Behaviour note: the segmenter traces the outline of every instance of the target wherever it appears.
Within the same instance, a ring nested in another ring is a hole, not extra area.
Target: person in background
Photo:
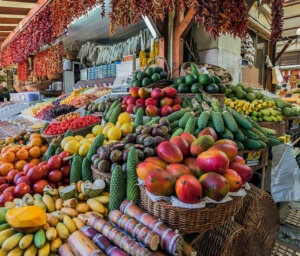
[[[0,85],[0,102],[4,102],[5,97],[6,98],[8,102],[10,99],[10,97],[9,90],[1,84]]]

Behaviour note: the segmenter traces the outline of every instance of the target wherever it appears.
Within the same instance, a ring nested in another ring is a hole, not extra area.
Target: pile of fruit
[[[68,129],[76,130],[94,124],[98,123],[102,120],[98,117],[87,115],[89,116],[79,117],[74,117],[70,119],[67,119],[62,122],[58,123],[53,123],[47,126],[45,130],[43,132],[44,135],[53,135],[62,134],[66,133]]]
[[[54,119],[59,116],[67,114],[71,112],[73,112],[78,109],[72,105],[67,105],[64,104],[56,106],[52,105],[49,109],[46,108],[41,111],[35,118],[44,119],[42,120],[50,121]]]
[[[262,93],[258,92],[255,92],[253,88],[251,87],[247,87],[245,88],[243,84],[240,83],[235,86],[231,84],[229,85],[225,92],[225,96],[233,101],[239,100],[243,100],[242,99],[249,102],[253,102],[255,100],[263,100],[264,97]]]
[[[157,82],[164,79],[167,79],[168,74],[160,67],[150,67],[143,71],[138,71],[133,74],[132,80],[130,86],[133,87],[145,87],[151,84],[152,83]]]
[[[58,122],[61,122],[65,120],[70,119],[74,117],[79,117],[81,116],[80,112],[71,112],[65,115],[61,115],[58,117],[54,119]]]
[[[239,191],[242,185],[250,181],[253,173],[252,169],[246,165],[244,159],[236,155],[238,152],[237,144],[230,140],[221,140],[217,141],[217,135],[213,128],[205,128],[199,135],[197,139],[188,133],[184,133],[179,136],[173,137],[170,141],[162,142],[157,149],[158,157],[152,159],[147,162],[144,162],[138,165],[137,172],[139,178],[145,181],[145,185],[147,190],[154,195],[159,196],[171,196],[176,194],[179,200],[187,204],[194,204],[199,203],[204,195],[216,201],[220,201],[225,198],[229,191],[234,192]]]
[[[73,107],[79,108],[83,107],[87,102],[93,101],[97,99],[97,96],[92,94],[80,94],[76,96],[69,101],[69,104],[75,106]]]
[[[112,89],[105,87],[93,87],[91,88],[90,88],[86,91],[82,93],[85,94],[90,94],[94,95],[98,98],[100,98],[110,93],[111,93]]]
[[[279,98],[278,98],[274,100],[278,109],[281,109],[282,115],[286,117],[296,117],[300,115],[300,113],[299,108],[294,108],[292,104],[286,101]]]
[[[173,88],[169,87],[165,87],[164,89],[156,88],[152,90],[146,88],[132,87],[129,92],[130,92],[131,96],[127,96],[123,99],[122,104],[122,111],[131,114],[136,114],[139,108],[142,108],[147,116],[152,117],[163,116],[167,116],[172,113],[181,109],[180,105],[182,101],[180,97],[177,97],[177,90]]]
[[[34,255],[50,255],[51,252],[57,254],[59,249],[71,234],[82,228],[89,215],[94,214],[98,217],[103,218],[108,215],[108,211],[107,206],[109,198],[109,194],[103,191],[105,187],[105,183],[101,180],[96,180],[94,183],[88,182],[83,183],[82,181],[70,186],[54,189],[49,186],[45,187],[41,194],[36,194],[32,195],[28,193],[21,198],[5,204],[6,208],[0,208],[0,217],[1,221],[0,230],[0,235],[1,253],[4,255],[23,255],[27,256]]]
[[[34,117],[36,115],[42,110],[48,106],[52,105],[52,101],[50,100],[42,103],[40,103],[36,104],[22,111],[22,114],[25,115],[32,117]]]
[[[0,176],[3,177],[7,175],[10,171],[14,170],[18,171],[22,171],[24,167],[27,163],[33,163],[37,164],[41,162],[41,159],[48,148],[45,143],[40,134],[31,135],[27,145],[19,145],[13,144],[14,138],[10,137],[5,141],[9,143],[9,145],[3,147],[1,151],[0,158]]]
[[[105,112],[107,108],[108,110],[113,103],[113,102],[117,100],[121,103],[122,99],[122,97],[120,97],[112,98],[114,97],[110,97],[99,103],[92,102],[88,102],[84,107],[84,110],[88,112],[88,111],[92,111],[89,113],[100,112]]]
[[[96,136],[93,132],[93,134],[88,134],[84,137],[79,135],[75,136],[68,136],[64,138],[61,142],[60,147],[61,145],[62,150],[66,151],[71,155],[77,153],[81,156],[86,156],[89,150],[97,135],[96,133]],[[98,128],[95,125],[94,129],[95,131],[95,127]]]

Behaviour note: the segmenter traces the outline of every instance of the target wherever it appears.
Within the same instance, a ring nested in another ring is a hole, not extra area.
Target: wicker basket
[[[196,249],[198,256],[244,256],[246,252],[247,248],[247,244],[244,237],[245,235],[245,229],[239,224],[233,221],[228,221],[225,225],[217,227],[211,230],[207,231],[204,235],[200,235],[193,241],[191,245]]]
[[[111,173],[107,173],[99,171],[99,170],[92,165],[91,164],[92,174],[93,180],[100,179],[104,180],[107,186],[109,187],[111,179],[112,174]]]
[[[31,91],[43,91],[48,89],[51,84],[51,81],[49,80],[45,80],[47,81],[41,81],[32,85],[31,86]]]
[[[154,57],[147,65],[145,69],[145,70],[149,67],[150,67],[153,62],[160,59],[161,60],[163,60],[167,67],[167,71],[168,75],[167,79],[164,79],[150,84],[145,88],[153,88],[151,89],[158,88],[163,88],[168,86],[172,84],[171,78],[171,74],[170,67],[166,59],[162,57],[156,56],[158,57]]]
[[[225,95],[223,94],[207,94],[210,96],[214,98],[218,99],[221,105],[224,105],[225,99]],[[178,93],[177,96],[181,98],[188,97],[186,98],[191,98],[195,97],[196,93]]]
[[[84,136],[87,134],[91,133],[94,126],[100,124],[101,124],[101,122],[97,122],[97,123],[92,124],[88,126],[73,131],[73,136],[79,135]],[[44,137],[48,143],[49,145],[53,139],[59,137],[63,137],[65,133],[64,134],[48,135],[44,135],[43,133],[42,137]]]
[[[223,204],[208,204],[206,208],[200,209],[190,209],[175,207],[169,202],[160,201],[154,202],[150,199],[146,192],[145,187],[140,185],[140,202],[141,206],[145,211],[166,223],[170,228],[177,229],[183,233],[203,233],[218,226],[224,225],[229,219],[237,213],[242,205],[243,197],[236,197],[231,201],[227,202]]]
[[[298,256],[300,255],[300,251],[299,247],[297,247],[288,243],[282,242],[284,241],[277,240],[273,249],[272,254],[271,256]]]
[[[285,133],[296,133],[300,131],[300,116],[296,117],[285,117]],[[294,119],[298,125],[293,125]]]
[[[50,80],[60,80],[61,78],[61,74],[59,73],[54,73],[52,74],[47,74],[47,76],[49,79]]]
[[[268,160],[268,148],[264,148],[266,149],[252,150],[244,150],[238,151],[238,155],[244,158],[246,162],[246,164],[252,168],[253,170],[257,170],[262,168],[266,166],[267,166]],[[247,163],[247,159],[249,155],[250,154],[260,154],[260,156],[257,162],[252,164],[248,162],[248,165]]]
[[[79,46],[77,42],[78,41],[73,41],[71,46],[71,50],[69,51],[68,49],[65,53],[66,55],[66,59],[71,60],[76,60],[77,58],[77,57],[79,50]],[[75,50],[75,46],[76,48],[78,50]]]
[[[276,131],[276,135],[277,137],[281,137],[281,136],[285,135],[285,129],[286,127],[285,122],[258,122],[258,124],[262,127],[263,127],[275,130]]]
[[[242,225],[246,230],[247,238],[248,243],[252,245],[249,248],[249,255],[264,255],[270,255],[276,239],[278,233],[280,222],[279,215],[276,204],[270,195],[266,192],[260,189],[253,185],[250,185],[251,189],[247,194],[243,201],[243,205],[238,213],[235,217],[235,221]],[[261,247],[264,253],[262,251],[258,254],[257,253],[259,247]]]
[[[214,71],[209,73],[211,73],[211,75],[215,75],[219,76],[223,84],[227,85],[228,84],[232,83],[233,80],[231,74],[223,68],[220,67],[215,65],[209,64],[199,63],[195,63],[199,69],[200,68],[206,67],[209,70]],[[189,68],[191,64],[191,62],[186,62],[181,65],[181,69],[180,74],[181,76],[185,76],[189,74]]]

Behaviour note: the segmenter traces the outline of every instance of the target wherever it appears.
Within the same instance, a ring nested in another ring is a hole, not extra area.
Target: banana
[[[24,255],[25,256],[34,256],[36,255],[38,250],[34,245],[33,243],[32,245],[25,250]]]
[[[236,105],[232,102],[229,104],[230,108],[234,108],[235,106]]]
[[[27,248],[32,244],[34,236],[32,235],[34,234],[28,234],[26,235],[21,239],[19,243],[19,247],[22,249],[26,249]]]
[[[7,256],[22,256],[24,251],[25,250],[20,249],[22,248],[17,247],[15,248],[9,252]]]
[[[5,240],[6,240],[10,237],[14,235],[17,232],[13,231],[15,230],[11,228],[0,232],[0,245],[1,247]]]
[[[253,112],[255,107],[254,104],[250,104],[249,109],[248,109],[250,113]]]
[[[239,108],[240,107],[245,106],[243,105],[247,102],[241,101],[238,103]]]
[[[45,242],[47,243],[42,248],[38,250],[38,256],[48,256],[50,252],[50,244],[49,242]]]
[[[17,246],[18,246],[18,245],[20,241],[23,237],[24,235],[22,233],[19,233],[15,234],[4,241],[4,243],[3,243],[1,248],[7,251],[9,251],[13,249]]]

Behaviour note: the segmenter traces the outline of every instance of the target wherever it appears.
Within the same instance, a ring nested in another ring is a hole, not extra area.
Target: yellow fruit
[[[74,138],[79,142],[83,139],[84,139],[84,137],[80,135],[76,135]]]
[[[130,123],[127,123],[123,124],[121,128],[122,136],[125,137],[130,133],[134,132],[133,131],[133,128]]]
[[[130,116],[129,114],[124,112],[125,113],[120,114],[118,118],[118,122],[121,124],[130,123]]]
[[[23,250],[18,247],[14,248],[13,250],[9,251],[10,252],[6,255],[9,256],[22,256],[24,251],[25,250]]]
[[[108,136],[108,134],[109,130],[113,127],[111,126],[105,126],[103,130],[103,133],[106,139]]]
[[[56,239],[52,241],[50,247],[52,252],[56,253],[62,245],[62,239],[58,237]]]
[[[22,249],[26,249],[27,248],[32,244],[34,236],[32,235],[34,234],[28,234],[26,235],[21,239],[19,243],[19,247]]]
[[[80,141],[81,146],[83,144],[90,143],[90,139],[86,139],[86,138]]]
[[[25,256],[29,256],[36,255],[37,251],[37,249],[33,243],[30,247],[25,250],[24,255]]]
[[[84,144],[79,147],[79,151],[78,152],[80,156],[86,156],[89,150],[91,145],[90,143],[85,143],[87,144]]]
[[[78,152],[79,146],[80,148],[80,143],[76,140],[73,140],[69,141],[65,144],[64,149],[64,150],[68,152],[72,155]]]
[[[116,123],[116,127],[121,128],[122,124],[118,122]]]
[[[131,127],[134,127],[134,122],[129,123],[133,126]]]
[[[101,134],[103,130],[103,127],[101,125],[97,125],[93,127],[92,132],[94,136],[97,136]]]
[[[122,133],[120,128],[116,127],[111,127],[109,130],[107,135],[108,135],[109,140],[118,140],[122,137]]]
[[[108,145],[110,143],[106,140],[104,140],[103,145],[104,147],[104,145]]]
[[[64,138],[61,143],[61,147],[64,148],[65,144],[69,141],[74,140],[76,139],[72,136],[67,136],[69,137]]]
[[[89,143],[93,143],[96,138],[95,137],[87,139],[89,140]]]
[[[40,248],[38,251],[38,256],[48,256],[50,252],[50,244],[49,242],[45,242],[47,243],[43,246],[45,247]]]
[[[76,227],[75,223],[69,216],[65,215],[63,221],[63,223],[67,228],[70,234],[71,234],[76,231]]]
[[[87,134],[85,138],[89,139],[90,138],[94,138],[94,135],[92,134]]]
[[[106,123],[105,127],[113,127],[116,126],[112,123]]]

